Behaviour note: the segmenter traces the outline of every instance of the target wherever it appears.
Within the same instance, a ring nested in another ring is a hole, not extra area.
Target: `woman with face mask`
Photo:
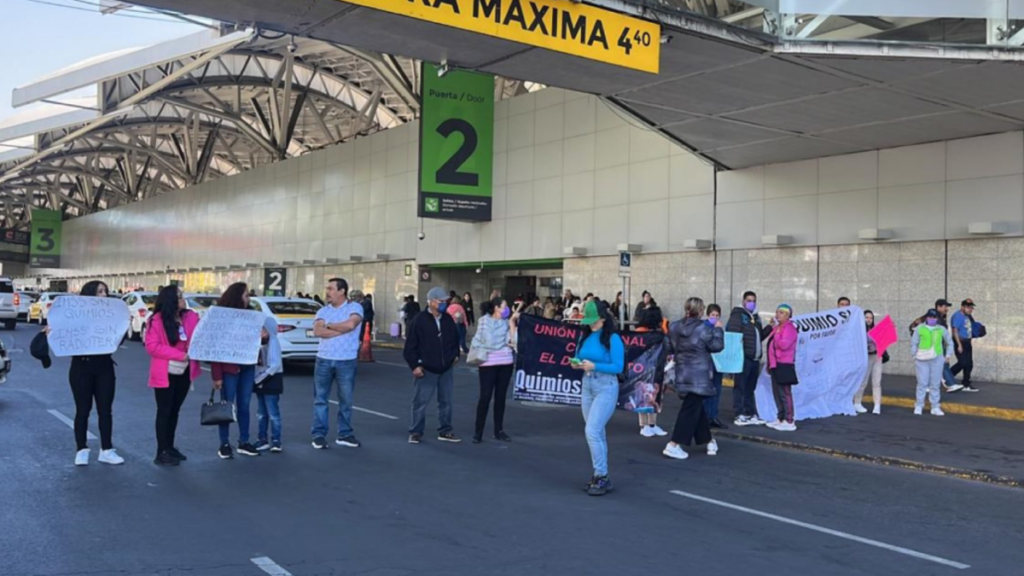
[[[884,360],[883,356],[878,354],[877,345],[869,334],[866,338],[868,355],[868,369],[864,379],[854,399],[854,407],[856,412],[860,414],[868,412],[862,402],[869,380],[872,384],[873,400],[874,404],[873,414],[880,414],[882,401],[881,392],[882,366]],[[874,315],[871,310],[864,311],[866,328],[869,333],[875,327]]]
[[[917,380],[916,400],[914,411],[915,415],[922,415],[926,395],[930,396],[931,414],[935,416],[944,416],[940,403],[940,385],[944,365],[952,355],[953,345],[951,334],[939,323],[939,312],[931,308],[925,316],[925,322],[915,328],[911,343],[911,354],[915,361]]]
[[[477,406],[475,429],[473,440],[474,445],[481,442],[492,397],[494,398],[494,439],[510,443],[511,439],[504,431],[504,414],[508,389],[513,369],[514,355],[511,346],[512,323],[519,314],[514,315],[503,298],[497,297],[482,304],[478,328],[472,343],[473,348],[486,352],[488,358],[479,367],[480,394]]]
[[[715,390],[715,394],[704,401],[704,405],[711,428],[726,429],[729,427],[719,419],[719,407],[722,388],[723,377],[722,373],[718,371],[712,362],[711,368],[712,372],[712,383]],[[707,307],[706,313],[707,317],[706,322],[708,326],[713,328],[718,325],[721,319],[722,309],[718,304],[711,303]]]

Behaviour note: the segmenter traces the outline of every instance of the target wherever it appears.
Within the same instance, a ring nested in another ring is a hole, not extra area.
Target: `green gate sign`
[[[420,144],[420,178],[418,206],[418,217],[470,221],[490,221],[492,207],[493,136],[494,106],[494,76],[449,69],[442,77],[437,66],[424,62],[422,72],[423,84]]]
[[[30,266],[42,268],[60,268],[61,262],[62,212],[53,210],[32,209],[31,218]]]

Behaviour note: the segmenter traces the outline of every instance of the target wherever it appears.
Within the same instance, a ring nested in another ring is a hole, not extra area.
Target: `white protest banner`
[[[261,340],[261,332],[265,323],[265,315],[254,310],[225,308],[215,306],[207,310],[196,329],[189,347],[189,356],[190,360],[228,363],[244,365],[253,365],[257,364]]]
[[[47,339],[50,349],[55,356],[61,357],[111,354],[117,350],[128,329],[130,318],[130,313],[125,303],[121,299],[102,297],[65,295],[55,299],[48,315],[49,334]]]
[[[795,420],[830,417],[837,414],[854,415],[853,398],[866,375],[868,363],[865,325],[861,308],[850,307],[795,316],[793,320],[799,331],[796,355],[796,366],[799,384],[792,387]],[[765,369],[760,376],[756,392],[756,401],[759,415],[763,420],[772,421],[777,420],[777,410],[772,391],[770,376]]]

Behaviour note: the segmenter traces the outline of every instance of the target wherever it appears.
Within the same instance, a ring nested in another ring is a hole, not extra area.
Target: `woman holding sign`
[[[241,365],[228,363],[210,362],[214,388],[221,391],[221,399],[229,403],[236,402],[237,422],[239,430],[238,453],[249,456],[259,456],[260,452],[249,442],[250,416],[250,402],[255,388],[255,365]],[[218,307],[249,310],[250,304],[247,283],[240,282],[230,285],[217,302]],[[230,439],[230,423],[219,424],[220,447],[217,455],[222,459],[233,459],[233,454]]]
[[[601,496],[612,490],[612,484],[609,478],[606,433],[605,429],[616,408],[619,390],[618,376],[625,368],[625,348],[621,337],[615,332],[614,321],[608,313],[606,304],[591,300],[586,303],[582,320],[584,338],[571,362],[573,368],[584,372],[582,392],[582,410],[585,423],[585,432],[592,459],[593,475],[586,489],[589,495]]]
[[[180,409],[194,380],[201,374],[200,363],[188,359],[188,347],[199,321],[199,315],[188,309],[183,294],[177,286],[172,285],[164,288],[159,293],[146,330],[145,347],[151,358],[149,387],[154,389],[157,411],[155,424],[157,444],[157,453],[154,464],[166,466],[175,466],[188,459],[175,446],[175,435]]]
[[[511,438],[504,432],[503,423],[508,388],[513,370],[514,356],[511,343],[512,312],[503,298],[497,297],[482,304],[479,326],[472,342],[473,349],[483,352],[486,358],[479,366],[480,393],[477,406],[475,428],[473,443],[481,443],[492,396],[494,399],[494,438],[501,441],[510,442]]]
[[[115,394],[115,383],[116,379],[113,360],[110,354],[84,356],[73,356],[69,373],[69,380],[76,407],[74,422],[74,431],[77,447],[75,466],[83,466],[89,463],[90,450],[87,444],[88,423],[93,404],[95,402],[101,440],[101,450],[98,461],[103,463],[115,465],[124,464],[124,459],[118,455],[112,444],[112,406]],[[80,296],[108,297],[109,290],[106,284],[100,281],[90,281],[83,286],[80,292]]]

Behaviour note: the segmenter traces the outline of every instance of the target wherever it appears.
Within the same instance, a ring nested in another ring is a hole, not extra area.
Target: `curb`
[[[918,462],[894,457],[874,456],[806,444],[728,432],[716,431],[715,436],[815,454],[887,466],[891,466],[910,470],[924,472],[978,482],[1013,488],[1024,488],[1024,480],[1005,476],[1001,476],[977,471]]]

